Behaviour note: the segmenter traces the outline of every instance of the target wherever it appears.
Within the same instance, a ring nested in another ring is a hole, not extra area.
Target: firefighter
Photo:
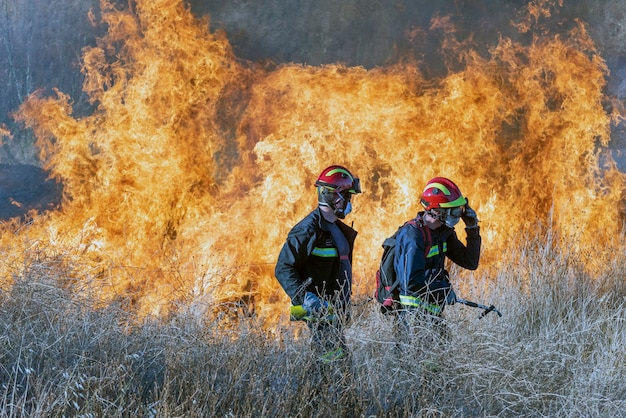
[[[352,211],[351,197],[361,192],[359,180],[345,166],[333,165],[324,169],[318,177],[315,183],[317,190],[318,206],[291,229],[279,254],[275,269],[275,275],[278,281],[291,300],[292,319],[306,320],[311,333],[311,344],[315,354],[324,362],[330,362],[344,358],[347,354],[343,329],[347,317],[352,290],[352,254],[357,231],[341,221]]]
[[[472,209],[456,184],[444,177],[435,177],[426,184],[419,201],[425,210],[418,213],[417,217],[429,230],[430,248],[426,254],[427,239],[421,229],[411,225],[401,229],[396,238],[396,249],[394,268],[399,281],[400,299],[400,316],[406,320],[416,315],[425,316],[439,324],[445,305],[455,303],[455,294],[451,286],[446,268],[446,258],[463,268],[473,270],[478,268],[480,258],[481,242],[480,229],[476,212]],[[465,225],[466,245],[457,236],[454,227],[462,219]]]

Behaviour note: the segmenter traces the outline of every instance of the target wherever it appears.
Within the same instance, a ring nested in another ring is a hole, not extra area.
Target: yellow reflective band
[[[438,245],[435,245],[431,247],[427,255],[426,254],[426,258],[429,258],[440,254],[439,247]],[[441,252],[446,253],[447,251],[447,242],[444,242],[443,245],[443,251]]]
[[[435,256],[439,254],[439,248],[438,246],[435,246],[431,247],[427,255],[426,254],[426,258],[429,258]]]
[[[443,203],[440,204],[440,207],[445,208],[450,208],[459,207],[464,205],[467,204],[467,200],[462,196],[451,202]]]
[[[336,173],[343,173],[347,175],[350,180],[353,180],[353,178],[351,174],[346,170],[338,168],[334,168],[336,169],[331,170],[325,175],[330,176],[331,176]]]
[[[441,312],[441,307],[435,304],[431,304],[424,301],[421,298],[412,296],[404,295],[400,295],[400,304],[405,306],[416,307],[423,309],[435,315],[439,315]]]
[[[426,188],[425,187],[424,192],[430,188],[434,188],[438,189],[444,193],[445,195],[449,195],[451,194],[448,188],[442,184],[440,183],[430,183],[432,184],[428,184]]]
[[[317,256],[327,258],[338,257],[338,252],[336,248],[322,248],[316,247],[312,250],[311,254]]]

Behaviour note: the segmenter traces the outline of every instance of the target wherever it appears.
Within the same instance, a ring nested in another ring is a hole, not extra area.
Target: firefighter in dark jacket
[[[352,288],[352,253],[357,231],[340,221],[352,210],[351,199],[353,195],[361,192],[359,179],[354,177],[345,167],[334,165],[323,170],[316,181],[318,200],[318,207],[311,212],[291,229],[281,250],[275,268],[275,276],[291,300],[291,313],[292,319],[306,320],[311,333],[312,348],[322,361],[327,362],[342,358],[346,355],[343,326],[347,317]]]
[[[401,230],[396,239],[396,256],[394,264],[395,270],[400,282],[400,307],[405,312],[418,312],[430,317],[440,318],[446,304],[454,304],[455,294],[450,284],[445,264],[447,258],[462,268],[473,270],[478,269],[481,247],[481,239],[477,216],[460,190],[450,179],[436,176],[427,183],[421,197],[421,203],[425,210],[419,213],[417,219],[429,228],[430,241],[424,236],[422,229],[409,225]],[[460,218],[465,222],[466,244],[460,241],[454,229]],[[430,242],[430,249],[426,252],[427,241]]]

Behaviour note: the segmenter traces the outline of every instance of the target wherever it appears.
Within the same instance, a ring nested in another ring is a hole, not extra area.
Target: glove
[[[301,320],[309,322],[310,321],[316,321],[320,320],[329,321],[334,321],[334,316],[332,310],[329,306],[328,302],[321,299],[315,294],[311,292],[306,292],[304,296],[304,302],[300,305],[291,305],[290,310],[290,320],[294,321]]]
[[[467,229],[469,229],[476,228],[478,225],[478,221],[476,212],[468,205],[470,204],[466,204],[464,212],[462,216],[462,219],[465,224]]]
[[[307,311],[308,315],[318,315],[327,313],[329,306],[328,301],[323,300],[315,294],[311,292],[306,292],[304,297],[304,301],[302,307]]]
[[[302,320],[306,320],[307,315],[307,311],[301,306],[303,305],[291,305],[290,310],[290,320],[293,321]]]

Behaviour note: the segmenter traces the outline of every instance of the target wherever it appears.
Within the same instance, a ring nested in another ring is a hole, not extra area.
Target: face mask
[[[447,211],[447,215],[444,222],[448,227],[453,228],[459,221],[463,214],[463,207],[454,207],[456,208],[451,208]]]
[[[334,213],[336,214],[338,218],[343,219],[352,211],[352,206],[350,201],[351,199],[351,194],[348,192],[342,192],[335,195],[337,197],[333,204],[334,209]],[[343,203],[344,208],[342,209],[337,208],[336,205],[343,200]]]
[[[346,215],[348,215],[352,210],[352,206],[351,202],[347,202],[346,207],[341,211],[336,212],[336,214],[339,218],[344,219]]]
[[[452,228],[459,222],[460,218],[461,217],[456,217],[451,215],[447,215],[445,220],[444,223],[447,227]]]
[[[454,207],[456,208],[442,209],[434,209],[429,212],[432,217],[444,223],[447,227],[452,228],[458,223],[463,213],[463,209],[460,207]]]

